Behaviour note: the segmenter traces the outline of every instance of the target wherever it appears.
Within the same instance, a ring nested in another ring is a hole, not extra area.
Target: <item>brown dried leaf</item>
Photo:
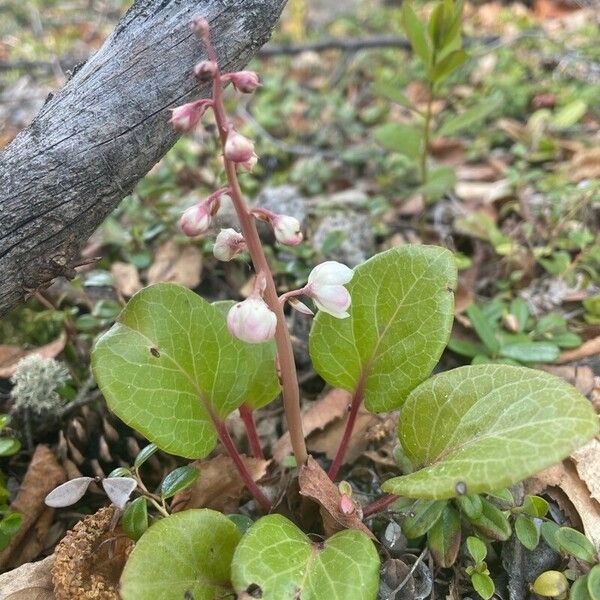
[[[54,600],[54,594],[52,580],[51,570],[54,559],[53,555],[37,562],[24,564],[21,566],[0,576],[0,600]]]
[[[599,354],[600,354],[600,336],[585,342],[579,347],[571,350],[563,351],[555,362],[559,364],[568,363]]]
[[[210,508],[225,513],[232,513],[238,510],[244,485],[243,481],[230,457],[224,455],[220,455],[207,460],[191,463],[197,466],[201,475],[192,486],[175,495],[171,504],[171,512],[178,512],[186,509],[197,508]],[[266,473],[270,461],[249,457],[241,456],[254,481],[259,481]]]
[[[568,166],[568,170],[571,181],[578,182],[583,180],[600,178],[600,147],[595,147],[582,150],[575,155],[572,160],[570,165]]]
[[[302,418],[304,432],[306,437],[317,430],[321,430],[334,421],[339,419],[348,413],[348,408],[351,403],[352,397],[350,393],[344,390],[338,389],[331,389],[324,397],[313,403],[309,409],[305,412]],[[292,449],[289,432],[287,432],[274,444],[272,453],[275,461],[280,465],[284,458],[292,453]]]
[[[59,338],[43,346],[26,350],[22,347],[9,345],[0,345],[0,378],[8,379],[14,374],[18,362],[25,357],[34,354],[38,354],[46,358],[55,358],[64,349],[66,341],[66,337],[63,333]]]
[[[194,288],[198,286],[201,280],[202,264],[202,255],[200,251],[197,247],[189,245],[182,248],[171,240],[159,247],[156,253],[154,262],[148,270],[147,277],[148,284],[160,282],[173,282],[182,284],[190,288]]]
[[[31,552],[32,547],[36,547],[42,548],[47,532],[52,520],[53,510],[45,506],[44,499],[49,492],[66,480],[65,472],[58,462],[54,454],[46,445],[38,444],[16,498],[11,504],[11,510],[22,513],[23,521],[21,526],[6,548],[0,554],[0,565],[11,568],[32,559]],[[27,557],[24,561],[23,556]]]
[[[114,282],[115,287],[123,296],[128,297],[132,296],[143,287],[139,275],[136,265],[120,262],[114,262],[111,268],[111,272]]]
[[[596,501],[600,502],[600,441],[594,439],[580,449],[573,453],[571,458],[575,464],[575,467],[582,481],[586,483],[591,495]]]
[[[320,505],[325,533],[328,537],[339,531],[352,528],[360,530],[367,534],[371,539],[376,539],[369,529],[364,525],[357,511],[347,515],[341,511],[340,505],[341,495],[337,486],[331,481],[326,473],[314,459],[309,456],[307,463],[300,468],[298,478],[300,489],[300,494],[311,499]]]

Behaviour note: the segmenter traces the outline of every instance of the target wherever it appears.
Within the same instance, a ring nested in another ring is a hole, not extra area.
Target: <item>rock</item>
[[[289,185],[284,185],[276,187],[268,187],[263,189],[252,204],[259,206],[278,214],[282,214],[295,217],[300,223],[303,228],[306,224],[307,214],[307,200],[301,196],[297,188]]]

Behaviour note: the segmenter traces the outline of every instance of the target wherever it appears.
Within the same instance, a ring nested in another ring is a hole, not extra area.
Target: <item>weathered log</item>
[[[194,64],[205,57],[204,47],[190,29],[192,16],[201,15],[208,19],[222,68],[228,71],[244,66],[268,39],[286,0],[138,0],[123,18],[102,47],[42,109],[34,121],[0,155],[0,316],[25,299],[30,293],[59,276],[73,277],[81,245],[105,218],[176,141],[177,137],[168,123],[169,109],[195,97],[209,95],[208,84],[200,89],[191,75]]]

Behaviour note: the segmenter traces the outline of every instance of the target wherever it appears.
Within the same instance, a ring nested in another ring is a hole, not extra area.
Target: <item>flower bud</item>
[[[246,244],[243,235],[230,228],[227,229],[222,229],[217,236],[215,242],[213,249],[213,254],[218,260],[226,262],[231,260],[240,252],[246,249]]]
[[[237,163],[242,163],[243,166],[250,165],[250,169],[255,163],[257,158],[254,149],[254,145],[252,141],[239,133],[235,129],[231,129],[228,133],[224,148],[224,154],[226,159]]]
[[[245,342],[252,343],[259,343],[267,341],[274,337],[277,324],[277,319],[275,314],[260,297],[252,296],[243,301],[233,306],[230,310],[227,317],[227,325],[231,334]]]
[[[210,227],[212,220],[212,207],[210,202],[204,201],[193,206],[184,211],[180,219],[180,229],[187,237],[193,237],[207,233]]]
[[[300,224],[298,220],[292,216],[282,215],[274,215],[271,219],[271,224],[273,228],[274,234],[277,240],[284,245],[295,246],[301,243],[303,238],[303,234],[300,230]]]
[[[243,93],[253,93],[261,84],[258,75],[252,71],[238,71],[240,72],[228,73],[223,76],[223,81],[231,81],[232,85],[239,91]]]
[[[209,30],[209,24],[207,20],[202,17],[197,16],[192,19],[191,27],[192,31],[196,32],[203,36],[208,34]]]
[[[215,77],[217,73],[218,69],[217,63],[213,61],[203,61],[195,65],[194,70],[194,74],[197,80],[201,82],[209,81]]]
[[[347,289],[343,286],[351,280],[353,275],[353,271],[343,264],[333,261],[326,261],[313,269],[309,275],[307,285],[304,289],[306,294],[311,297],[319,309],[337,318],[345,318],[349,316],[347,310],[351,303],[351,298]]]
[[[185,104],[174,109],[172,109],[172,114],[170,122],[176,131],[183,132],[190,132],[198,123],[208,107],[212,104],[212,101],[207,99],[202,99],[197,101]]]

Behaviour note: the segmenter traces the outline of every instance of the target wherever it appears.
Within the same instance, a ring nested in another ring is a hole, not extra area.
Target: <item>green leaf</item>
[[[425,197],[428,202],[439,200],[445,194],[452,190],[456,182],[456,174],[454,168],[447,166],[441,166],[429,171],[426,183],[420,186],[419,190]]]
[[[482,513],[482,501],[480,495],[472,495],[470,496],[462,495],[455,498],[456,503],[462,512],[469,518],[478,518]]]
[[[569,600],[596,600],[591,597],[589,593],[588,586],[588,574],[581,576],[573,583],[569,592]]]
[[[574,557],[590,563],[595,562],[596,552],[593,544],[585,535],[574,529],[567,527],[560,527],[555,535],[556,541],[562,551]]]
[[[229,334],[223,313],[186,288],[175,284],[162,283],[143,289],[132,298],[112,328],[99,339],[92,353],[92,364],[95,377],[111,409],[123,420],[165,451],[190,458],[204,457],[215,447],[216,435],[210,413],[222,419],[244,402],[255,385],[256,373],[245,367],[255,361],[256,346],[244,343]],[[279,389],[274,363],[260,375],[270,400],[274,398]]]
[[[478,538],[474,536],[469,536],[466,541],[467,549],[473,560],[476,565],[482,563],[485,559],[487,555],[487,549],[486,545],[483,541]]]
[[[516,483],[560,461],[595,435],[598,430],[597,418],[589,402],[573,387],[558,377],[533,369],[503,365],[480,365],[462,367],[436,375],[415,389],[406,400],[399,420],[398,435],[407,457],[418,470],[406,476],[390,479],[382,486],[386,492],[410,497],[440,499],[460,495],[487,492]]]
[[[0,438],[0,457],[9,456],[16,454],[20,450],[21,446],[20,441],[14,438]]]
[[[460,548],[461,536],[461,522],[459,512],[450,504],[446,503],[442,514],[432,528],[428,531],[427,544],[437,564],[444,568],[448,568],[452,566],[456,560]]]
[[[531,496],[529,495],[525,497],[523,504],[523,510],[528,514],[532,516],[541,518],[545,517],[549,510],[549,503],[544,499],[538,496]]]
[[[551,123],[551,127],[558,130],[570,128],[574,125],[584,116],[587,111],[587,104],[583,99],[578,99],[573,101],[558,111],[552,118]]]
[[[560,353],[559,347],[552,343],[546,342],[518,342],[509,344],[502,346],[499,351],[500,356],[526,363],[551,362],[555,361],[558,357]]]
[[[200,473],[196,467],[190,465],[186,465],[175,469],[166,476],[162,482],[159,490],[160,496],[164,499],[170,498],[193,483],[198,479]]]
[[[593,600],[600,600],[600,565],[596,563],[589,572],[587,576],[587,586],[589,594]]]
[[[154,454],[158,451],[158,447],[154,444],[149,444],[142,449],[138,454],[135,459],[134,464],[134,468],[138,469]]]
[[[121,524],[126,535],[136,542],[148,528],[148,521],[147,500],[143,497],[139,497],[129,503],[123,514]]]
[[[510,313],[516,318],[519,332],[523,331],[527,323],[529,316],[529,308],[527,302],[521,298],[516,298],[512,300],[510,307]]]
[[[531,551],[535,549],[539,542],[540,533],[535,525],[530,518],[523,515],[518,515],[515,521],[515,533],[518,539],[524,547]]]
[[[560,527],[555,523],[551,521],[545,521],[541,526],[541,535],[544,540],[548,546],[554,550],[555,552],[560,553],[560,548],[556,539],[556,534]]]
[[[447,346],[448,349],[462,356],[465,356],[471,358],[481,355],[485,353],[485,349],[482,345],[473,343],[466,340],[451,338]]]
[[[402,531],[408,539],[412,539],[417,538],[425,534],[437,521],[440,517],[447,503],[444,501],[419,500],[413,504],[407,515],[403,516],[400,521]]]
[[[380,81],[373,87],[376,94],[385,96],[392,101],[396,103],[414,110],[414,106],[410,99],[403,93],[399,89],[399,84],[394,85],[386,81]]]
[[[493,357],[499,352],[500,345],[496,335],[496,330],[493,323],[488,319],[479,306],[475,304],[471,304],[465,311],[471,323],[477,334]]]
[[[400,123],[389,123],[377,127],[374,131],[374,136],[378,143],[387,149],[408,157],[414,160],[420,155],[422,142],[422,133],[416,126]]]
[[[313,542],[291,522],[282,516],[273,514],[259,519],[243,537],[234,554],[231,571],[235,591],[239,594],[251,589],[264,600],[293,600],[300,597],[304,600],[374,600],[377,595],[379,580],[379,557],[373,544],[365,534],[357,530],[350,529],[339,532],[322,542]]]
[[[462,49],[458,49],[451,52],[433,67],[431,75],[433,80],[437,83],[444,79],[466,62],[468,58],[468,54]]]
[[[481,498],[482,502],[482,512],[480,516],[475,518],[468,518],[472,525],[480,532],[484,534],[488,538],[500,541],[504,541],[508,539],[512,532],[507,516],[496,506],[484,498]]]
[[[172,515],[153,524],[140,538],[126,563],[121,579],[120,592],[124,600],[168,600],[190,596],[197,600],[216,600],[230,596],[232,592],[230,581],[230,566],[235,548],[241,537],[239,530],[226,516],[209,509],[193,509]]]
[[[409,392],[432,372],[448,340],[453,318],[453,292],[457,277],[455,263],[451,252],[439,247],[405,245],[377,255],[355,269],[354,276],[348,287],[353,299],[348,319],[337,319],[321,311],[314,320],[310,336],[310,353],[316,370],[331,385],[352,391],[362,384],[366,408],[374,412],[389,411],[401,405]]]
[[[501,95],[496,95],[465,111],[446,120],[437,131],[435,135],[442,136],[451,136],[471,127],[477,123],[482,121],[502,106],[504,101]]]
[[[402,7],[402,20],[408,38],[414,51],[428,67],[431,64],[432,50],[425,26],[418,18],[409,2],[403,2]]]
[[[474,572],[471,576],[471,581],[476,592],[485,600],[489,600],[493,595],[495,590],[495,586],[493,581],[489,575],[485,573]]]
[[[560,348],[577,348],[582,344],[582,340],[580,336],[572,332],[565,331],[563,332],[557,333],[552,336],[552,342]]]

